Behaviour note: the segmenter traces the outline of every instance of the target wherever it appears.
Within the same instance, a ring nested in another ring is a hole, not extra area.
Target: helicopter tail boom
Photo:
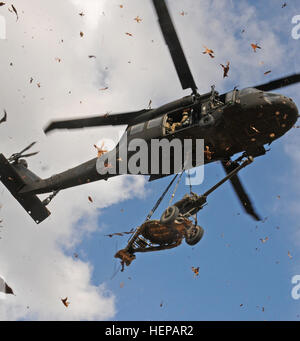
[[[27,193],[22,194],[19,192],[24,186],[33,181],[38,177],[21,164],[16,165],[12,164],[5,158],[3,154],[0,154],[0,180],[14,197],[27,212],[36,223],[38,224],[45,220],[51,213],[45,206],[42,202],[35,194]]]

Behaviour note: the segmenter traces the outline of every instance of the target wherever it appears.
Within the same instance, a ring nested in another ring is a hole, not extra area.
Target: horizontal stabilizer
[[[43,221],[51,214],[49,210],[45,207],[41,201],[36,195],[32,194],[20,194],[19,191],[25,184],[24,180],[22,178],[18,173],[14,167],[8,161],[3,154],[0,154],[0,179],[1,181],[15,198],[22,206],[37,224],[41,223]]]

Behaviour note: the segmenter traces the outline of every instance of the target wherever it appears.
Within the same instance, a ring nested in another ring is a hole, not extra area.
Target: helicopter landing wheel
[[[202,238],[204,234],[204,229],[200,226],[196,225],[198,226],[193,226],[188,230],[187,235],[185,239],[186,243],[191,246],[192,246],[198,243]]]
[[[164,225],[172,224],[175,220],[179,214],[179,210],[177,206],[169,206],[163,213],[160,219],[161,224],[166,224]]]

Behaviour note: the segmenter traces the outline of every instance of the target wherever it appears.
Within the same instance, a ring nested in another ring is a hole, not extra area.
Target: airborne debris
[[[18,13],[16,9],[12,3],[11,8],[12,6],[12,11],[9,7],[8,10],[13,13],[14,12],[16,16],[17,19],[16,20],[17,22],[19,18]]]
[[[226,66],[222,65],[224,64],[220,64],[223,69],[224,73],[223,71],[223,78],[228,77],[228,74],[230,67],[229,68],[230,63],[228,60]]]
[[[199,267],[195,268],[196,267],[193,267],[191,268],[194,273],[194,277],[198,276],[199,274]]]
[[[288,3],[284,2],[281,7],[282,8],[286,7],[288,5],[286,4]]]
[[[83,38],[84,34],[81,30],[80,35],[81,38],[82,36]]]
[[[259,133],[259,130],[254,127],[255,126],[250,126],[251,129],[258,133]]]
[[[0,124],[6,122],[7,120],[7,113],[5,109],[4,111],[4,115],[2,119],[0,120]]]
[[[214,58],[214,51],[210,49],[205,46],[204,45],[205,51],[201,53],[206,54],[207,54],[212,58]]]
[[[180,15],[184,16],[185,14],[186,16],[187,12],[184,12],[183,9],[181,13],[180,11]]]
[[[88,196],[88,200],[92,203],[93,203],[93,200],[91,196]]]
[[[104,154],[108,152],[108,150],[102,148],[104,148],[104,142],[102,142],[101,147],[98,147],[95,143],[94,146],[97,150],[98,152],[97,157],[99,158]]]
[[[3,278],[0,277],[0,291],[1,293],[14,295],[14,293],[11,287],[8,286],[6,282],[5,282]]]
[[[78,14],[81,16],[83,16],[86,15],[82,12]]]
[[[270,238],[266,237],[264,238],[266,239],[262,239],[261,237],[260,241],[263,243],[264,243]]]
[[[204,154],[207,160],[211,160],[212,158],[212,156],[213,152],[211,152],[209,146],[205,146],[205,149]]]
[[[259,47],[258,44],[255,44],[251,43],[251,47],[253,48],[254,52],[256,52],[256,49],[261,49],[260,45]]]
[[[291,260],[293,258],[289,250],[288,252],[288,256]]]
[[[66,301],[68,300],[68,297],[64,298],[66,299],[61,299],[62,303],[66,306],[64,307],[68,307],[70,303],[71,302]]]
[[[0,2],[0,7],[5,5],[5,3],[4,2]]]
[[[128,32],[125,33],[125,34],[131,37],[133,37],[133,34],[132,34]]]
[[[138,23],[139,23],[143,20],[138,16],[133,19]]]
[[[269,70],[265,72],[264,71],[264,75],[266,75],[272,72],[273,71]]]

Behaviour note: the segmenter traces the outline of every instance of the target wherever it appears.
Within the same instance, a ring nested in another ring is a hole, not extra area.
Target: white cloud
[[[1,11],[7,19],[7,41],[0,41],[0,66],[1,82],[0,105],[8,111],[8,122],[0,127],[0,151],[7,156],[35,140],[40,141],[36,148],[42,152],[28,161],[30,168],[40,176],[47,177],[95,157],[94,144],[108,137],[117,136],[120,128],[95,128],[72,132],[59,132],[46,137],[41,130],[50,119],[134,110],[145,108],[151,97],[154,107],[185,95],[190,91],[182,91],[168,51],[160,32],[151,2],[137,0],[125,1],[121,10],[119,1],[74,0],[64,1],[15,0],[14,4],[19,12],[19,21],[3,7]],[[67,257],[62,248],[71,248],[87,233],[91,233],[97,229],[97,209],[108,206],[121,200],[143,195],[144,179],[139,177],[129,179],[124,176],[63,191],[51,204],[52,216],[37,227],[6,190],[0,190],[1,213],[5,227],[0,239],[0,265],[1,273],[16,292],[16,296],[9,297],[1,304],[0,319],[87,319],[109,319],[114,317],[116,310],[115,296],[104,283],[98,286],[91,284],[92,264]],[[282,70],[283,44],[266,23],[258,20],[255,9],[243,2],[237,5],[227,1],[202,1],[186,0],[169,2],[174,21],[200,92],[208,92],[211,84],[216,84],[219,91],[229,90],[233,83],[243,86],[260,83],[264,76],[258,63],[263,60],[266,66]],[[220,63],[231,61],[230,80],[223,80]],[[202,54],[204,44],[215,50],[216,56],[215,61]],[[261,53],[253,54],[249,44],[258,40],[263,47]],[[67,296],[71,303],[67,310],[59,300]],[[138,15],[144,20],[139,24],[133,20]],[[91,195],[95,202],[90,204],[86,198]],[[82,216],[85,223],[80,225],[76,224]],[[246,27],[245,35],[241,39],[241,30]],[[96,55],[97,59],[89,59],[87,55]],[[188,13],[184,16],[179,15],[183,9]],[[105,86],[110,88],[105,91],[98,91]],[[132,33],[133,37],[126,36],[126,32]],[[82,11],[86,14],[82,17],[78,14]],[[55,58],[61,58],[60,64]],[[85,36],[80,37],[81,30]]]

